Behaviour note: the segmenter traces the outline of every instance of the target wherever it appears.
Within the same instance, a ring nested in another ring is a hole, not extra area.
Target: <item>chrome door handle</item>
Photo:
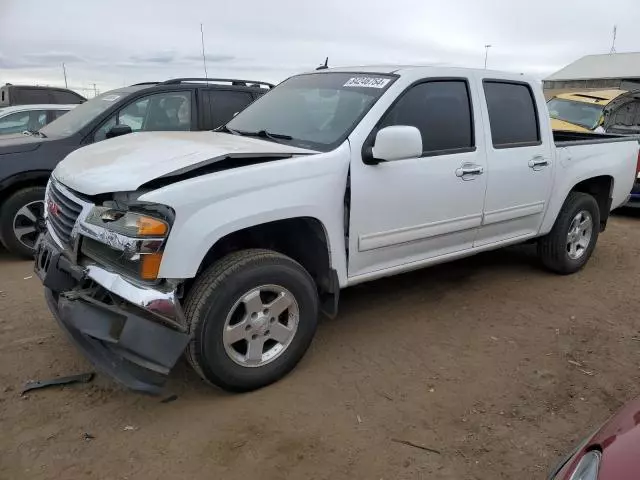
[[[460,178],[466,181],[469,180],[473,180],[473,177],[483,174],[484,170],[482,166],[471,164],[465,164],[455,170],[455,175]]]
[[[542,156],[535,156],[528,162],[528,166],[534,170],[540,170],[544,167],[549,166],[550,162]]]

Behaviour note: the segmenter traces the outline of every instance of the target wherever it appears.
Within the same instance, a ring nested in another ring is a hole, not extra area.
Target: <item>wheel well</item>
[[[322,310],[329,315],[335,315],[337,308],[337,298],[339,291],[339,286],[336,273],[331,267],[328,241],[324,227],[319,220],[309,217],[302,217],[280,220],[246,228],[229,234],[219,240],[213,245],[205,256],[198,270],[198,274],[221,258],[236,251],[251,248],[264,248],[276,251],[290,257],[302,265],[309,273],[316,284],[320,298]],[[185,295],[193,283],[192,279],[185,283]]]
[[[599,208],[600,214],[600,230],[603,231],[606,227],[610,211],[614,178],[610,176],[598,176],[583,181],[579,183],[572,188],[572,191],[580,192],[589,194],[595,198]]]
[[[25,188],[39,186],[45,187],[49,179],[51,172],[45,171],[39,171],[35,172],[28,172],[11,177],[0,183],[0,205],[10,196],[17,191]]]

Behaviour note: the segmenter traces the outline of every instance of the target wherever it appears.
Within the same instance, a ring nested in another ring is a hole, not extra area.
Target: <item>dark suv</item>
[[[224,79],[199,79],[187,78],[170,80],[160,83],[143,83],[107,92],[88,101],[36,132],[3,136],[0,140],[0,241],[12,253],[24,256],[32,255],[36,238],[42,226],[44,192],[47,181],[55,166],[71,152],[85,145],[124,134],[142,131],[183,131],[212,130],[228,122],[234,115],[274,86],[264,82]]]
[[[79,104],[85,102],[86,98],[69,89],[56,87],[36,86],[29,86],[6,84],[0,87],[0,107],[20,105],[47,104]]]

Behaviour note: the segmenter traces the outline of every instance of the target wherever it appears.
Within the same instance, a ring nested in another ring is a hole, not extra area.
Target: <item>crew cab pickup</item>
[[[481,70],[429,67],[360,67],[348,69],[331,69],[290,77],[215,132],[136,133],[92,145],[71,153],[56,168],[46,189],[46,234],[39,237],[35,269],[44,284],[48,305],[62,328],[97,366],[133,389],[157,393],[182,353],[205,380],[230,391],[247,391],[270,384],[288,373],[303,356],[313,338],[319,312],[336,316],[341,288],[485,251],[535,239],[543,266],[562,275],[578,271],[587,263],[612,209],[626,201],[636,174],[638,140],[629,137],[581,136],[554,140],[544,98],[537,82],[524,76]]]

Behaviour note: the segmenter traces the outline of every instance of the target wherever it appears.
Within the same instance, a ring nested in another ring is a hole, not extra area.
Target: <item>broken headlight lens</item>
[[[165,237],[169,230],[169,226],[167,222],[158,218],[134,212],[126,212],[105,207],[96,206],[91,211],[86,218],[86,222],[93,225],[101,227],[128,237],[138,238],[155,237]]]

